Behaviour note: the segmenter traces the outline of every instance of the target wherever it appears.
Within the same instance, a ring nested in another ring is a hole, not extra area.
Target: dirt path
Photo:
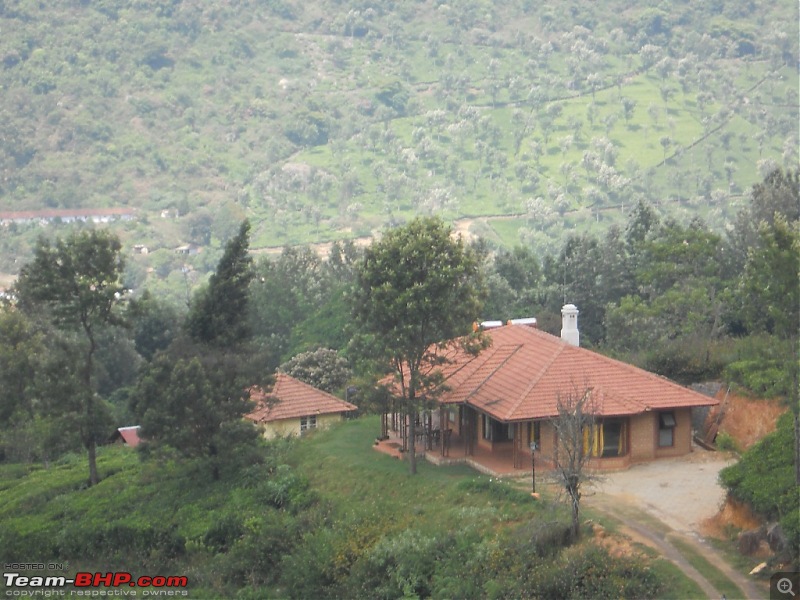
[[[635,542],[643,544],[656,550],[661,556],[676,565],[681,571],[698,584],[708,598],[719,598],[723,595],[698,571],[689,562],[668,540],[668,536],[655,528],[645,525],[641,516],[632,515],[631,507],[624,505],[625,501],[618,498],[602,495],[593,497],[586,505],[613,518],[621,523],[621,533]]]
[[[739,588],[746,598],[761,599],[769,594],[753,581],[733,568],[700,534],[702,522],[716,514],[724,499],[724,492],[717,482],[718,472],[731,461],[718,454],[697,450],[686,457],[656,461],[645,465],[636,465],[625,471],[603,475],[600,481],[586,491],[585,506],[596,509],[621,523],[624,534],[636,541],[654,548],[664,557],[672,562],[697,583],[709,598],[719,598],[723,595],[696,569],[673,542],[686,544],[718,569]]]
[[[708,598],[722,598],[722,593],[700,573],[672,542],[677,540],[691,546],[695,551],[718,569],[743,592],[742,598],[757,599],[766,597],[768,591],[760,589],[755,583],[731,567],[715,549],[695,534],[689,535],[673,530],[661,522],[654,522],[656,516],[649,514],[643,514],[642,510],[628,499],[619,496],[605,495],[596,495],[585,498],[585,506],[599,511],[621,523],[620,532],[635,542],[643,544],[656,550],[661,556],[674,564],[690,578],[698,584]],[[727,600],[735,600],[729,596]]]

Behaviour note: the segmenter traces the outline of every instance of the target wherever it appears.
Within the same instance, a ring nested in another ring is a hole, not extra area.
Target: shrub
[[[280,573],[279,566],[282,559],[292,553],[297,543],[297,524],[293,517],[285,513],[276,511],[268,511],[262,516],[248,520],[242,527],[242,533],[233,543],[230,551],[219,557],[218,562],[224,582],[241,586],[245,585],[258,586],[277,583]]]
[[[605,548],[592,545],[578,548],[568,554],[566,563],[555,563],[542,570],[541,577],[536,582],[535,590],[532,596],[546,598],[604,599],[629,598],[651,598],[657,596],[661,586],[656,575],[637,559],[625,557],[612,557]]]
[[[431,596],[433,576],[437,561],[444,555],[445,540],[449,541],[447,536],[426,535],[416,530],[407,530],[398,534],[386,536],[379,540],[353,568],[352,576],[349,582],[350,589],[354,595],[360,597],[391,600],[396,598],[409,597],[425,598]]]
[[[55,555],[71,559],[90,559],[107,560],[122,563],[132,560],[142,565],[153,566],[162,566],[167,561],[177,558],[185,553],[185,539],[172,528],[123,523],[105,524],[85,522],[76,523],[62,529],[56,541],[57,550]]]
[[[211,551],[215,553],[220,553],[227,552],[230,547],[244,534],[244,527],[240,518],[234,515],[229,514],[215,520],[209,528],[203,538],[204,545]]]
[[[499,479],[485,478],[477,478],[479,479],[464,480],[458,484],[458,490],[468,492],[479,492],[486,493],[493,499],[504,501],[510,501],[516,503],[531,503],[530,493],[514,487],[506,482]]]
[[[721,432],[717,435],[715,443],[718,450],[725,451],[730,451],[738,453],[741,452],[737,442],[731,435],[726,432]]]
[[[788,411],[778,421],[777,429],[746,451],[737,463],[723,469],[719,476],[720,481],[734,498],[750,505],[754,511],[766,519],[779,519],[788,539],[792,540],[792,554],[797,558],[800,540],[797,534],[800,526],[797,515],[800,510],[800,500],[795,483],[793,456],[794,446],[793,415]]]
[[[728,363],[723,372],[723,376],[726,380],[735,383],[757,395],[765,398],[788,396],[791,389],[790,366],[787,362],[793,354],[789,341],[767,335],[752,335],[735,341],[735,354],[729,357]]]

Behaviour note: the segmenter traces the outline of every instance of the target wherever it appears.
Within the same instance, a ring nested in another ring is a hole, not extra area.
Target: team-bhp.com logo
[[[84,596],[138,596],[137,591],[129,588],[140,588],[139,593],[143,596],[188,596],[187,586],[189,579],[185,576],[142,576],[135,578],[129,572],[77,572],[73,579],[62,576],[30,576],[17,573],[3,573],[7,597],[28,597],[57,595]],[[71,585],[76,589],[67,590],[61,589]],[[45,590],[56,594],[44,594]],[[113,591],[100,588],[115,588]]]

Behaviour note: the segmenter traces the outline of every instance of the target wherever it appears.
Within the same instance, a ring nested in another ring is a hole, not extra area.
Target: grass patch
[[[752,569],[764,560],[761,558],[750,557],[742,554],[737,550],[733,542],[729,540],[724,540],[711,537],[705,538],[719,554],[722,555],[726,562],[744,576],[751,577],[749,574]],[[761,586],[765,597],[769,592],[769,580],[752,578],[753,582],[757,585]],[[771,575],[772,571],[767,571],[765,575]]]
[[[670,541],[693,566],[721,593],[730,598],[742,598],[746,597],[743,591],[728,578],[725,574],[712,564],[704,557],[690,544],[678,538],[673,537]]]
[[[687,598],[703,598],[705,595],[701,587],[693,580],[685,575],[681,569],[669,561],[661,559],[656,559],[651,561],[650,568],[664,583],[663,590],[659,598],[662,600],[683,600]]]

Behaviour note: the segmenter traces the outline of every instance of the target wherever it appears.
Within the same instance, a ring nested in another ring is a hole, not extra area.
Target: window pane
[[[661,428],[671,428],[676,426],[675,418],[673,413],[661,413],[660,416]]]
[[[622,428],[622,422],[618,421],[610,421],[603,424],[603,447],[602,456],[607,457],[620,456]]]
[[[659,430],[659,447],[668,447],[673,445],[673,428],[669,427],[667,428],[663,428]]]

